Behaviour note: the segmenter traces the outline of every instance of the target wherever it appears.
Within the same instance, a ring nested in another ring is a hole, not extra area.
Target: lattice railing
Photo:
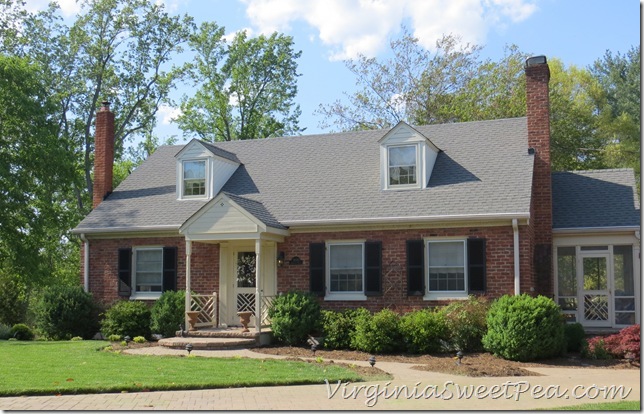
[[[270,320],[268,316],[268,310],[272,303],[275,298],[275,296],[262,296],[262,303],[261,307],[262,319],[262,325],[270,325]]]
[[[217,312],[217,293],[215,291],[212,295],[191,294],[191,310],[200,312],[196,325],[196,327],[218,327],[219,316]]]

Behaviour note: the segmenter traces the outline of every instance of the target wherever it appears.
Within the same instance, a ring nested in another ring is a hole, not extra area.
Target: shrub
[[[631,356],[636,361],[640,361],[640,325],[638,324],[623,329],[617,333],[606,337],[596,337],[591,339],[588,344],[586,355],[596,359],[619,358],[625,358]]]
[[[83,338],[79,336],[74,336],[76,337],[72,337],[71,340],[72,341],[82,341],[83,339]]]
[[[297,345],[303,343],[306,339],[308,334],[316,331],[320,322],[320,307],[315,297],[307,293],[295,292],[289,292],[285,294],[279,295],[274,299],[269,308],[268,315],[271,321],[271,328],[275,339],[280,342],[290,345]]]
[[[122,339],[121,335],[116,334],[112,334],[107,337],[109,341],[114,342],[122,341],[120,340]]]
[[[566,342],[566,346],[567,352],[580,352],[582,349],[586,341],[585,338],[585,331],[583,327],[580,323],[566,323],[564,326],[564,334]]]
[[[553,300],[544,296],[533,297],[526,294],[518,296],[504,296],[495,301],[491,306],[487,316],[487,324],[488,330],[482,341],[485,349],[506,359],[518,361],[527,361],[560,355],[565,348],[563,320],[560,309]]]
[[[165,337],[171,337],[175,336],[175,332],[179,329],[179,325],[183,323],[185,318],[185,291],[166,291],[161,296],[154,304],[151,310],[151,332],[162,335]]]
[[[31,328],[24,324],[15,324],[12,328],[10,332],[11,337],[19,340],[28,341],[33,340],[35,336]]]
[[[3,286],[0,290],[0,323],[10,326],[20,323],[25,322],[29,302],[28,291],[26,284],[21,281],[19,276],[10,274],[7,271],[0,269],[0,286]]]
[[[354,349],[365,352],[374,353],[391,353],[402,349],[401,338],[399,328],[399,315],[389,309],[383,309],[373,315],[366,311],[362,311],[356,315],[356,324],[355,333],[351,340],[351,344]]]
[[[483,350],[482,339],[487,331],[487,325],[486,318],[490,305],[489,301],[484,297],[477,297],[472,295],[465,301],[454,301],[441,310],[444,314],[448,332],[447,347],[451,350],[457,350],[473,352]]]
[[[133,338],[133,341],[136,343],[146,343],[147,341],[145,337],[141,336],[137,336]]]
[[[322,329],[324,336],[324,347],[330,349],[349,349],[351,345],[351,337],[355,330],[355,320],[354,315],[357,313],[353,310],[337,311],[321,310]]]
[[[0,340],[6,340],[10,338],[11,338],[11,327],[8,326],[1,323],[0,324]]]
[[[440,352],[443,347],[442,343],[448,335],[447,326],[444,313],[433,311],[429,309],[424,309],[404,314],[400,320],[399,326],[403,341],[408,351],[412,353],[429,353]]]
[[[101,322],[101,327],[102,333],[106,336],[115,335],[135,337],[136,336],[142,336],[147,338],[151,336],[150,327],[150,310],[145,303],[138,301],[119,301],[112,306],[105,314],[104,318]]]
[[[85,339],[91,339],[98,331],[98,308],[94,302],[92,294],[85,292],[81,286],[51,286],[44,289],[36,299],[33,308],[36,328],[46,337],[57,340],[79,336]]]

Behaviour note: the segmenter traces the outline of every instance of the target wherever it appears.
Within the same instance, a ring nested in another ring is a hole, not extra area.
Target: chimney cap
[[[527,59],[525,64],[526,68],[529,67],[545,64],[547,64],[547,61],[546,56],[542,55],[537,55],[539,56],[534,56]]]
[[[109,111],[110,102],[108,101],[102,101],[101,103],[102,107],[99,109],[102,111]]]

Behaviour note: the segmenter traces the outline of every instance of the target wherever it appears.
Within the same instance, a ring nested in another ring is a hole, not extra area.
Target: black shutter
[[[485,293],[486,289],[486,239],[480,238],[472,238],[467,240],[468,258],[468,289],[469,293]]]
[[[122,248],[118,250],[118,275],[119,279],[118,284],[118,295],[124,297],[129,297],[131,294],[131,279],[132,257],[132,248]]]
[[[177,288],[177,247],[163,247],[163,291],[175,291]]]
[[[370,296],[382,295],[381,283],[382,285],[382,244],[379,240],[374,242],[365,242],[365,295]]]
[[[310,289],[310,292],[324,297],[325,291],[325,270],[326,250],[325,243],[310,243],[309,250]]]
[[[423,240],[409,240],[406,242],[407,258],[407,294],[410,296],[424,295],[425,290],[424,253],[424,244]]]

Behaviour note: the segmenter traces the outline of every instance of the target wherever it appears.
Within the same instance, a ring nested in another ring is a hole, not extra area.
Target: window
[[[364,261],[363,256],[363,243],[353,243],[349,244],[329,244],[329,293],[350,292],[354,293],[363,291],[363,265]]]
[[[403,146],[394,146],[388,147],[388,186],[416,186],[418,181],[417,178],[417,145],[405,145]]]
[[[183,196],[202,196],[206,194],[206,161],[183,161]]]
[[[465,241],[427,241],[429,292],[466,292]]]
[[[365,300],[370,296],[382,296],[382,241],[353,241],[336,241],[324,243],[309,243],[309,262],[310,292],[320,296],[324,296],[325,300]]]
[[[163,248],[140,248],[134,250],[134,257],[135,263],[134,267],[135,271],[133,276],[134,280],[135,292],[162,292],[163,288]]]
[[[486,294],[487,269],[486,262],[486,238],[473,238],[464,239],[441,239],[407,240],[406,249],[407,296],[423,296],[425,300],[446,300],[467,298],[468,294]]]
[[[557,254],[558,288],[558,302],[567,321],[572,322],[576,322],[577,316],[577,282],[576,259],[576,251],[575,247],[557,247]]]
[[[169,247],[148,247],[122,248],[118,249],[118,293],[121,297],[133,299],[157,299],[163,291],[176,290],[177,286],[177,274],[178,248],[170,245]]]

